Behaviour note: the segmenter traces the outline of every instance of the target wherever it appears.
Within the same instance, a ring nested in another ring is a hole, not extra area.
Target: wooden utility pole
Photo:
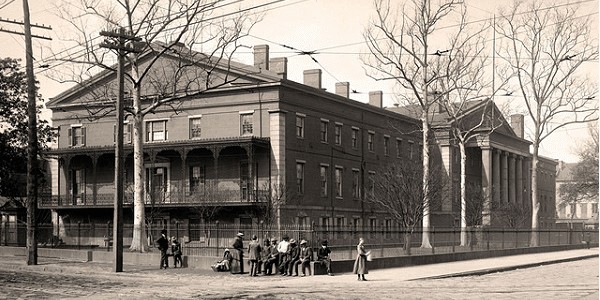
[[[123,131],[124,113],[123,109],[124,91],[124,58],[127,53],[132,52],[136,52],[135,48],[126,44],[126,42],[135,41],[139,41],[140,39],[125,33],[125,29],[121,27],[116,31],[103,31],[99,34],[113,40],[107,40],[100,45],[102,47],[116,50],[118,55],[118,68],[117,73],[118,89],[118,93],[115,106],[116,112],[116,124],[117,126],[115,152],[115,174],[114,178],[115,186],[114,211],[113,218],[113,247],[114,259],[113,272],[123,272],[123,220],[122,216],[124,193],[124,182],[123,177],[124,169],[123,158],[124,154],[123,147]]]

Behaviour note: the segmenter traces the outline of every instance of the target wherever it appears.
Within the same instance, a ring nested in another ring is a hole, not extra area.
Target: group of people
[[[173,267],[175,268],[183,266],[182,261],[182,249],[180,244],[175,237],[171,237],[170,242],[167,236],[167,232],[164,228],[161,232],[161,236],[156,242],[161,255],[160,262],[160,269],[167,269],[169,266],[169,262],[168,257],[173,255]],[[168,253],[169,249],[172,250],[170,254]]]
[[[266,239],[261,243],[256,235],[253,235],[247,249],[243,245],[243,233],[238,233],[232,245],[232,249],[225,249],[222,260],[212,266],[213,270],[218,271],[229,271],[233,274],[244,274],[244,256],[247,256],[250,267],[250,276],[257,276],[261,274],[266,276],[279,274],[283,276],[305,276],[311,274],[310,264],[313,259],[313,249],[308,245],[308,241],[302,240],[298,243],[295,239],[291,239],[287,236],[283,236],[282,240],[278,241],[276,238]],[[325,266],[327,271],[328,275],[332,276],[330,251],[327,241],[323,241],[320,248],[318,248],[315,263]]]

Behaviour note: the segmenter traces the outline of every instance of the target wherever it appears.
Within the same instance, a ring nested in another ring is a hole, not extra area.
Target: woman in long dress
[[[244,250],[243,243],[243,233],[238,233],[236,238],[232,246],[233,250],[231,252],[231,268],[230,270],[232,274],[244,274],[243,255]]]
[[[370,252],[367,252],[364,247],[364,239],[360,237],[357,247],[357,251],[358,253],[354,263],[353,269],[353,273],[358,275],[358,281],[367,281],[364,274],[368,274],[367,261],[367,256],[368,256]]]

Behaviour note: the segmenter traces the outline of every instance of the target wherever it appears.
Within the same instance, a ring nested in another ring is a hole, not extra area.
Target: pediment
[[[187,50],[187,52],[179,51],[166,52],[157,58],[157,52],[149,52],[139,56],[137,61],[139,73],[143,78],[141,82],[141,94],[142,98],[168,97],[174,95],[196,94],[203,91],[236,86],[249,85],[282,80],[275,73],[222,58],[210,57],[198,52]],[[114,102],[118,95],[117,73],[112,70],[103,70],[86,80],[67,90],[50,100],[47,104],[47,108],[54,109],[84,105],[89,107],[107,105]],[[126,80],[131,76],[132,70],[130,65],[125,66],[125,99],[134,91],[132,80]]]

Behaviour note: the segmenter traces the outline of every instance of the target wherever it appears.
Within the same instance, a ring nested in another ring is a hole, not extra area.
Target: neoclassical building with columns
[[[497,227],[508,227],[531,228],[531,165],[532,161],[530,151],[531,142],[524,138],[524,116],[519,114],[512,115],[508,121],[491,100],[470,101],[464,107],[462,116],[455,122],[451,122],[448,114],[441,105],[430,113],[431,126],[434,137],[433,142],[437,147],[432,148],[432,156],[441,163],[449,184],[442,197],[440,209],[433,212],[434,216],[432,223],[436,226],[459,225],[460,209],[460,151],[451,132],[452,125],[467,129],[478,128],[470,134],[474,136],[466,144],[466,171],[467,201],[477,201],[477,198],[483,198],[483,207],[480,218],[480,224],[468,224]],[[554,227],[555,217],[552,208],[555,202],[555,180],[556,160],[540,157],[538,173],[538,193],[540,205],[540,227]],[[412,107],[395,107],[389,109],[399,113],[416,117],[418,110]],[[482,121],[482,115],[489,116],[482,126],[476,126]]]

